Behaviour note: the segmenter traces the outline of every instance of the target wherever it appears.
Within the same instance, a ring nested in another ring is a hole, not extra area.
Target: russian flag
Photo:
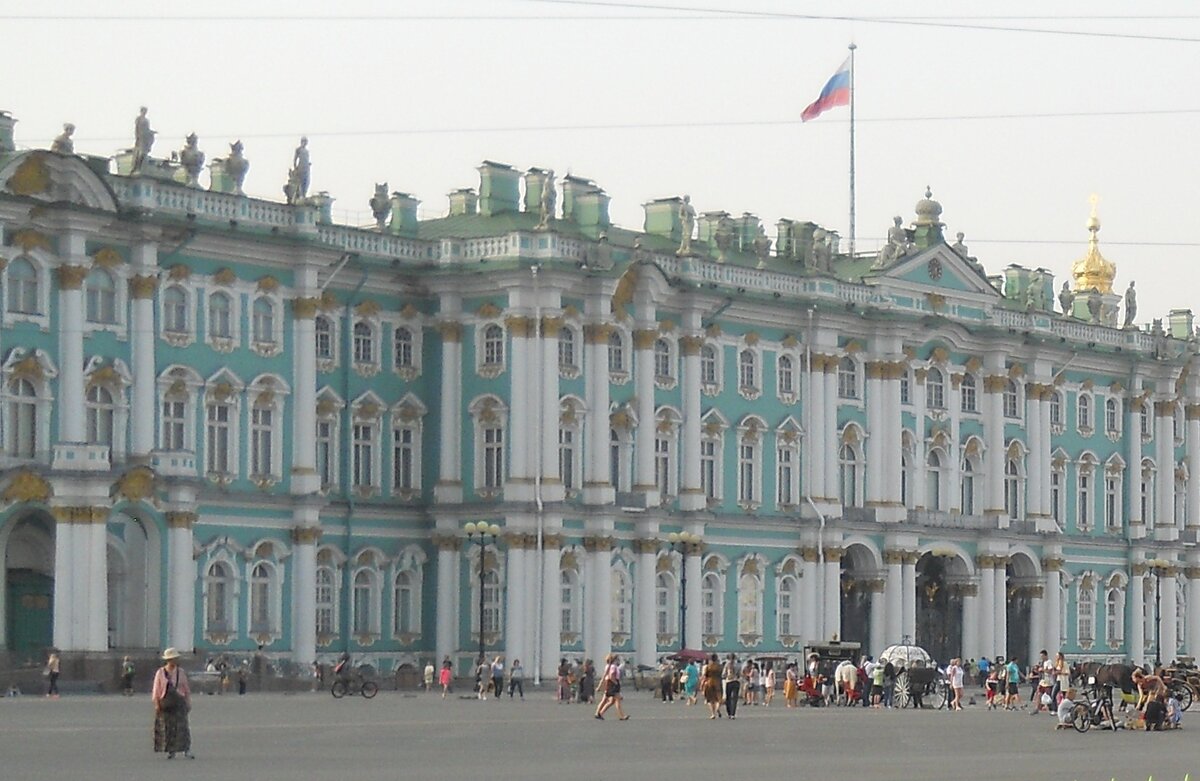
[[[838,70],[827,82],[816,100],[804,109],[801,118],[803,123],[815,119],[830,108],[849,105],[851,84],[851,58],[847,57]]]

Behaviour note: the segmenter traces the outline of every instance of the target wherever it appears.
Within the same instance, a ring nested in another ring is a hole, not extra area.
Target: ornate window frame
[[[651,346],[656,387],[660,389],[672,389],[678,385],[678,346],[675,340],[667,334],[660,333],[655,339]],[[666,369],[665,374],[662,369]]]
[[[49,328],[51,305],[51,268],[49,256],[41,250],[34,249],[24,252],[9,260],[8,264],[1,270],[0,279],[3,284],[2,308],[0,308],[0,321],[6,326],[22,323],[32,324],[44,329]],[[35,287],[36,311],[31,312],[14,310],[10,308],[13,283],[11,277],[14,267],[21,262],[26,263],[32,268]]]
[[[171,281],[161,288],[158,298],[159,321],[162,325],[160,336],[162,340],[175,347],[185,347],[194,343],[196,339],[196,291],[190,285],[175,281]],[[181,299],[178,305],[182,307],[182,322],[174,322],[177,316],[171,311],[175,305],[167,299],[176,293]]]
[[[776,467],[775,504],[779,510],[788,510],[799,506],[801,499],[800,486],[803,428],[789,415],[775,430],[775,459]],[[785,475],[785,463],[788,467]],[[787,493],[783,492],[786,486]]]
[[[474,329],[475,338],[476,372],[479,376],[489,379],[494,379],[505,373],[509,356],[508,331],[504,323],[499,320],[493,319],[479,322]]]
[[[379,565],[385,560],[381,553],[370,547],[361,551],[353,557],[349,575],[350,592],[349,609],[350,613],[348,631],[356,643],[362,647],[371,647],[382,635],[382,597],[383,575]]]
[[[794,405],[799,397],[799,376],[797,372],[797,367],[800,363],[799,356],[791,351],[785,350],[777,353],[775,358],[776,380],[776,396],[784,405]]]
[[[386,407],[382,400],[372,391],[367,391],[351,403],[351,451],[348,455],[350,468],[348,478],[352,489],[357,496],[364,498],[376,496],[382,494],[382,425]],[[366,469],[369,482],[363,480],[364,474],[361,462],[364,448],[369,448]],[[368,436],[364,437],[360,435],[365,432]]]
[[[246,388],[238,377],[228,370],[222,369],[206,381],[203,400],[204,428],[203,450],[199,454],[206,479],[226,486],[238,477],[240,468],[241,398]],[[217,437],[211,430],[217,424],[222,424],[226,431],[224,457],[220,459],[226,468],[217,470],[216,455],[213,451]],[[225,420],[214,419],[212,410],[219,407],[227,407]]]
[[[737,505],[746,512],[758,509],[762,503],[763,466],[764,456],[765,434],[768,429],[764,421],[757,416],[749,415],[742,419],[737,428]]]
[[[968,370],[963,373],[959,386],[960,412],[967,415],[979,415],[979,390],[980,384],[976,374]]]
[[[586,416],[586,407],[583,400],[573,395],[567,395],[560,399],[558,450],[556,454],[559,464],[559,474],[567,498],[573,498],[579,495],[583,484],[584,434],[584,420]]]
[[[424,569],[428,559],[424,551],[417,545],[409,545],[404,548],[392,562],[388,575],[390,587],[389,602],[389,626],[392,638],[404,645],[410,645],[419,641],[423,635],[423,601],[422,586],[424,578]],[[403,575],[408,578],[407,588],[410,603],[407,613],[408,623],[404,623],[405,613],[400,608],[401,586],[400,579]]]
[[[485,499],[495,499],[500,496],[507,481],[508,459],[508,408],[497,395],[485,394],[475,398],[467,408],[473,423],[473,489],[475,494]],[[491,483],[487,479],[489,468],[493,475]]]
[[[1075,528],[1082,532],[1090,532],[1096,528],[1096,512],[1097,478],[1099,462],[1095,455],[1088,451],[1084,451],[1076,462],[1075,501]]]
[[[1105,396],[1105,433],[1110,441],[1115,442],[1120,441],[1123,425],[1123,406],[1122,401],[1119,397],[1112,395]]]
[[[1108,533],[1122,533],[1124,527],[1123,490],[1125,479],[1125,463],[1119,454],[1115,453],[1105,461],[1104,476],[1104,530]]]
[[[564,322],[557,336],[557,353],[556,358],[559,377],[565,379],[574,379],[580,376],[583,362],[584,342],[582,331],[578,326],[570,322]]]
[[[1091,391],[1082,387],[1076,394],[1076,430],[1082,438],[1090,438],[1096,430],[1096,397]]]
[[[250,305],[251,326],[250,331],[250,343],[252,352],[264,357],[271,357],[283,353],[284,326],[283,307],[282,302],[277,295],[263,292],[252,297]],[[269,339],[265,339],[259,322],[263,315],[261,310],[265,307],[267,311],[266,316],[270,318],[267,327]]]
[[[720,504],[724,497],[724,439],[729,423],[715,406],[704,414],[701,421],[700,460],[700,488],[706,498],[706,502],[714,506]]]
[[[659,491],[661,504],[667,505],[679,494],[679,455],[680,451],[679,436],[682,423],[682,415],[671,406],[661,406],[656,410],[654,431],[655,441],[655,485]]]
[[[338,365],[340,345],[339,337],[340,329],[340,319],[325,312],[318,312],[314,318],[314,348],[317,368],[319,372],[326,373],[333,371]],[[323,354],[320,345],[323,338],[322,330],[318,326],[323,323],[327,326],[326,332],[329,346],[328,354]]]
[[[737,568],[738,575],[737,590],[737,638],[744,647],[758,647],[765,637],[765,595],[766,589],[765,576],[768,566],[765,558],[758,554],[750,554],[742,559]]]
[[[382,325],[376,315],[358,314],[353,320],[351,326],[351,359],[354,372],[362,377],[368,378],[376,376],[379,372],[382,364],[381,345],[381,337]]]
[[[627,330],[619,325],[613,325],[607,337],[607,367],[609,382],[615,385],[623,385],[629,382],[632,373],[631,368],[632,354],[630,348],[630,336]],[[616,354],[620,359],[618,364],[614,364],[614,343],[619,347]]]
[[[247,429],[247,446],[245,472],[258,487],[265,490],[279,484],[283,478],[284,442],[283,432],[286,415],[286,398],[290,393],[289,387],[280,376],[272,374],[263,374],[255,378],[246,388]],[[255,469],[256,461],[262,457],[261,448],[266,450],[267,469]],[[264,423],[258,419],[265,414],[269,414],[269,419]]]
[[[796,649],[801,641],[802,631],[800,625],[802,594],[802,560],[794,554],[789,554],[776,565],[775,600],[775,633],[777,641],[786,648]]]
[[[205,326],[204,331],[205,343],[217,352],[225,354],[232,353],[240,343],[241,337],[240,293],[236,290],[228,287],[207,287],[204,291]],[[213,306],[218,297],[228,302],[228,333],[220,333],[214,329]]]
[[[761,349],[756,342],[752,344],[748,339],[737,348],[737,386],[738,394],[744,398],[751,401],[758,399],[762,395],[763,379],[763,357]]]
[[[417,324],[409,322],[395,324],[391,330],[391,352],[392,368],[396,375],[405,380],[412,381],[421,375],[423,367],[422,363],[423,345],[423,329]],[[402,338],[403,333],[408,335],[407,344]],[[406,358],[403,354],[406,350],[408,354]]]
[[[316,460],[315,467],[322,482],[321,492],[330,493],[338,488],[342,479],[342,465],[341,452],[343,416],[342,411],[345,407],[345,402],[336,392],[327,386],[318,390],[317,395],[314,436],[316,448]],[[322,426],[328,426],[327,463],[322,465],[320,450],[322,442],[326,437],[321,436]],[[325,482],[325,477],[329,477],[329,483]]]
[[[720,395],[723,385],[723,359],[724,351],[720,343],[712,339],[707,339],[701,344],[699,354],[701,391],[706,396],[713,397]],[[709,377],[706,371],[706,365],[711,365],[713,371]],[[706,357],[706,353],[711,353],[711,360]]]
[[[423,425],[428,409],[413,393],[408,393],[390,410],[390,455],[391,477],[389,485],[392,494],[406,501],[417,499],[422,495]],[[399,458],[402,449],[409,450],[408,487],[404,486]],[[402,441],[407,432],[408,442]]]
[[[108,331],[123,335],[125,331],[128,307],[127,298],[127,281],[118,266],[107,266],[94,262],[89,269],[83,284],[84,310],[83,326],[85,334]],[[109,287],[96,293],[95,306],[99,308],[99,314],[102,319],[92,319],[93,309],[93,280],[106,280]]]

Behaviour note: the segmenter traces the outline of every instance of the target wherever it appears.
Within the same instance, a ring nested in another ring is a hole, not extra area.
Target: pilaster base
[[[594,505],[599,505],[614,504],[616,495],[613,486],[606,484],[585,486],[582,491],[583,504]]]
[[[461,482],[457,481],[452,482],[440,482],[435,485],[434,490],[434,494],[435,502],[442,504],[458,504],[463,502],[463,487]]]
[[[1130,539],[1144,539],[1146,536],[1146,526],[1142,523],[1131,523],[1129,527],[1129,533],[1128,535]]]
[[[1179,540],[1179,530],[1174,525],[1169,526],[1156,526],[1153,533],[1154,539],[1158,541],[1174,542]]]
[[[106,471],[110,468],[109,457],[110,447],[99,445],[90,445],[82,443],[61,443],[54,446],[52,464],[53,470],[72,471]]]

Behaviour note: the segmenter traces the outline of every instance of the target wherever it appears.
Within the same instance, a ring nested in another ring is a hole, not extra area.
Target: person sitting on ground
[[[1167,708],[1161,693],[1152,694],[1145,706],[1144,715],[1146,731],[1162,731],[1167,713]]]
[[[1076,690],[1073,688],[1069,688],[1060,701],[1057,708],[1057,720],[1056,729],[1067,729],[1072,727],[1072,712],[1075,707],[1075,702]]]
[[[1168,696],[1166,703],[1167,710],[1165,727],[1169,729],[1177,729],[1181,727],[1182,711],[1181,703],[1173,693]]]

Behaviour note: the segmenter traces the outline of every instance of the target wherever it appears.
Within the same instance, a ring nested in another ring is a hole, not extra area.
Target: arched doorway
[[[869,648],[873,586],[880,577],[872,553],[865,545],[853,544],[847,546],[841,559],[840,640],[861,643],[864,649]],[[880,649],[870,649],[877,653]]]
[[[1033,659],[1038,649],[1032,649],[1032,600],[1041,597],[1043,587],[1036,566],[1028,556],[1018,553],[1010,558],[1006,566],[1006,622],[1007,626],[1005,651],[1008,659],[1016,658],[1026,663]]]
[[[54,520],[43,513],[32,513],[16,520],[9,528],[7,535],[0,535],[3,543],[5,586],[2,608],[3,647],[14,653],[20,661],[42,660],[45,649],[53,644],[54,544]]]
[[[952,552],[943,553],[935,551],[926,553],[919,558],[916,568],[916,644],[926,649],[939,665],[944,665],[952,658],[961,654],[961,645],[963,610],[963,592],[969,573],[962,559]]]
[[[108,540],[107,550],[108,570],[108,645],[113,648],[138,649],[159,647],[161,612],[161,590],[160,586],[161,554],[160,536],[155,526],[125,513],[116,513],[107,524]]]

